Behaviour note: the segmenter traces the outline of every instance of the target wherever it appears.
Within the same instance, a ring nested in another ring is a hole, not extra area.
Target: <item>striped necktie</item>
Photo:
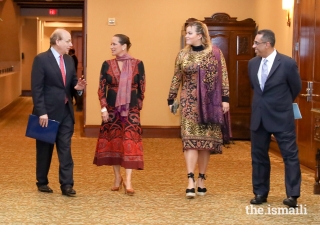
[[[264,58],[263,62],[261,74],[261,82],[260,87],[261,85],[261,90],[263,91],[265,84],[266,81],[268,76],[268,68],[267,61],[269,60],[265,59]]]

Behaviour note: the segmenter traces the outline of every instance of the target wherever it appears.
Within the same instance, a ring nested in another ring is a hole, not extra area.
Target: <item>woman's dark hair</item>
[[[119,43],[122,45],[126,44],[127,46],[127,50],[129,50],[131,46],[131,43],[129,37],[123,34],[115,34],[114,37],[118,37],[119,39]]]

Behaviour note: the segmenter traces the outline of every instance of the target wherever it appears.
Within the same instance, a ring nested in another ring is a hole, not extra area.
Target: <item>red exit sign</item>
[[[49,9],[49,15],[57,15],[58,14],[58,10],[56,9]]]

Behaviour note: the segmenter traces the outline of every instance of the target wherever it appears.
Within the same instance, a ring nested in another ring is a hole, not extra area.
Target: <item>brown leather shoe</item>
[[[67,187],[63,189],[62,190],[62,195],[65,195],[69,197],[75,197],[76,195],[76,191],[71,187]]]
[[[118,187],[113,187],[112,186],[111,191],[119,191],[121,189],[123,181],[123,180],[122,176],[121,179],[120,183]]]
[[[134,194],[134,189],[127,189],[126,184],[124,181],[123,183],[125,194],[126,194],[130,196],[133,196]]]
[[[38,191],[48,193],[53,193],[53,190],[47,185],[40,185],[42,186],[38,186]]]
[[[250,204],[261,204],[267,202],[267,197],[260,195],[256,195],[252,200],[251,198]]]

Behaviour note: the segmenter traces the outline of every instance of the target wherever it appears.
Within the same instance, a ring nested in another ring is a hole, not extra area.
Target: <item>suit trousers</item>
[[[68,186],[73,186],[74,182],[73,177],[73,169],[74,165],[71,153],[71,140],[74,130],[74,125],[73,121],[68,104],[68,102],[65,106],[62,122],[61,120],[57,135],[56,142],[56,146],[59,162],[59,181],[62,189]],[[37,186],[46,185],[49,183],[48,174],[50,167],[54,145],[52,144],[36,140],[36,172]]]
[[[270,188],[270,159],[268,154],[271,138],[271,134],[273,134],[278,144],[284,162],[285,170],[285,181],[286,193],[287,197],[293,196],[298,197],[300,196],[301,176],[300,164],[298,156],[298,148],[296,142],[296,136],[295,129],[289,131],[281,132],[268,132],[264,127],[261,122],[259,127],[256,131],[251,130],[251,146],[252,168],[252,175],[253,193],[256,195],[268,196]]]

